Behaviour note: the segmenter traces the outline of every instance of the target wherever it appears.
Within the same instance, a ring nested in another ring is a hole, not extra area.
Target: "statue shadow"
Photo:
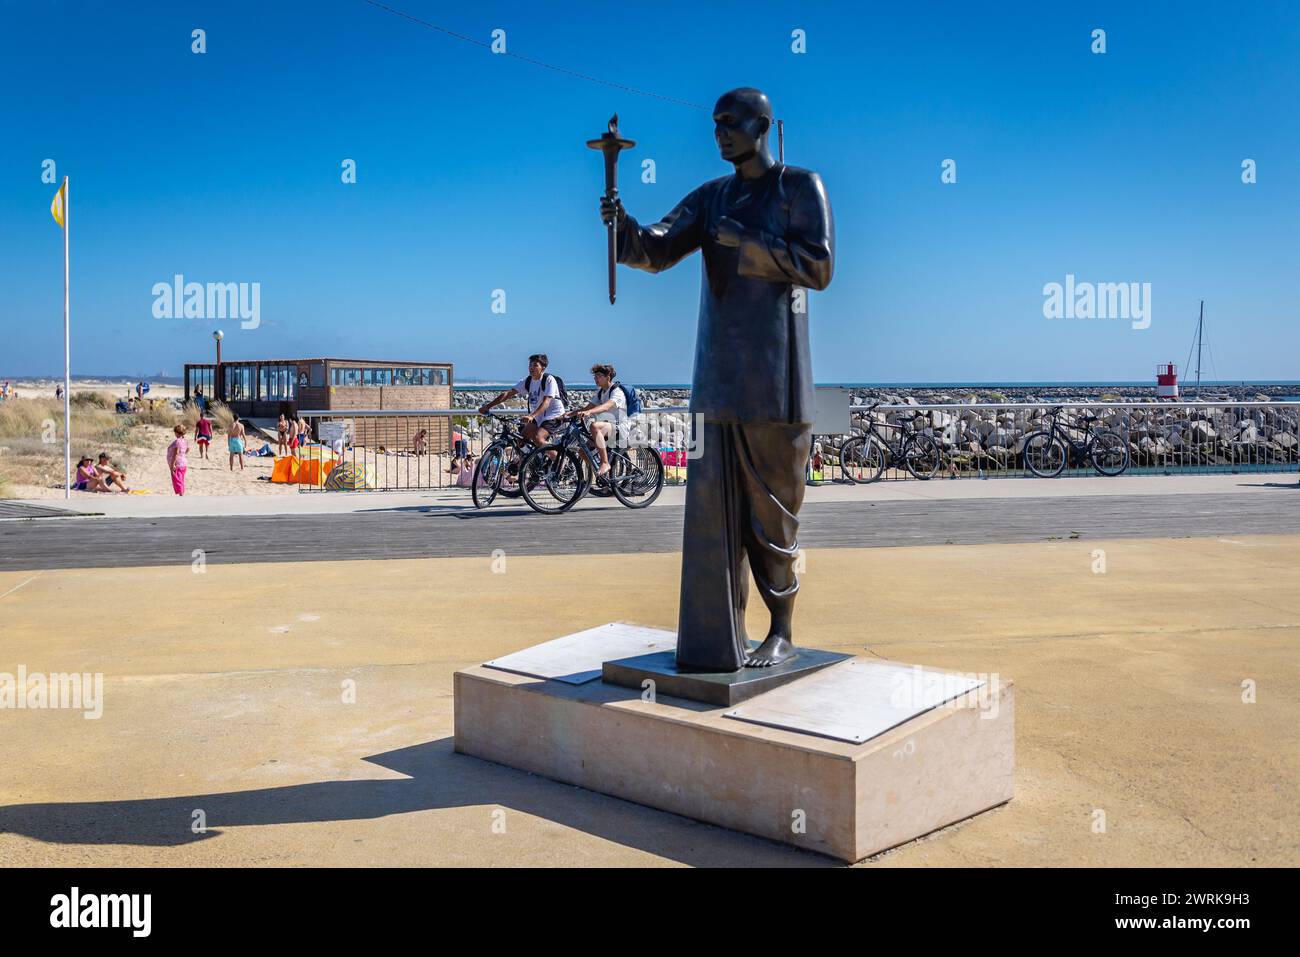
[[[182,846],[220,837],[221,828],[366,820],[439,808],[482,807],[485,834],[493,824],[488,810],[501,807],[546,819],[606,840],[691,866],[842,866],[833,859],[635,804],[453,752],[453,739],[449,737],[373,756],[364,759],[405,776],[401,779],[332,781],[241,791],[115,801],[20,804],[0,807],[0,833],[18,834],[47,843],[69,845],[127,845],[162,848]],[[203,810],[207,831],[193,833],[194,811]],[[437,865],[434,849],[427,864]]]

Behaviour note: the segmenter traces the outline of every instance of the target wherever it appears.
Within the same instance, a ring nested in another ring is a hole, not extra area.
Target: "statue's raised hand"
[[[619,198],[611,199],[603,194],[600,199],[601,222],[607,227],[616,216],[618,225],[622,225],[626,218],[626,212]]]

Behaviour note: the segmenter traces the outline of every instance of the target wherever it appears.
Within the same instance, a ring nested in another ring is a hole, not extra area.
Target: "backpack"
[[[548,373],[544,373],[541,380],[541,388],[544,393],[546,385],[545,381],[548,376],[554,379],[557,384],[560,400],[567,409],[570,405],[567,390],[563,379],[557,375]]]
[[[624,385],[621,382],[615,381],[614,386],[620,389],[623,393],[626,403],[626,416],[631,417],[640,414],[642,410],[642,402],[640,397],[635,388]]]

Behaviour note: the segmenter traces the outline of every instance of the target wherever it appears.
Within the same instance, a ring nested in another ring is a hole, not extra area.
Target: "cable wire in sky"
[[[636,88],[585,74],[529,57],[505,51],[503,55],[562,74],[645,97],[652,98],[685,106],[695,109],[708,111],[708,107],[680,99]],[[374,0],[363,0],[369,5],[427,28],[459,40],[490,49],[491,44],[451,30],[416,17]]]

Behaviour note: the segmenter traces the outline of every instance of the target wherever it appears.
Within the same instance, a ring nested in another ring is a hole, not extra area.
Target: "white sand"
[[[136,381],[72,378],[71,383],[71,393],[99,391],[106,393],[116,399],[129,394],[134,395]],[[62,385],[62,379],[13,379],[0,375],[0,381],[9,381],[15,390],[17,398],[55,398],[56,388]],[[147,398],[180,399],[183,395],[183,387],[179,385],[156,384],[152,383]]]
[[[243,457],[244,467],[241,472],[237,459],[234,470],[230,470],[226,434],[217,430],[208,451],[209,457],[204,459],[192,434],[188,435],[186,494],[206,496],[259,496],[294,495],[300,493],[298,484],[273,483],[269,480],[274,466],[275,457]],[[160,426],[143,426],[145,446],[114,456],[114,466],[126,472],[127,487],[154,495],[174,496],[165,451],[175,437],[171,430]],[[366,461],[379,481],[411,486],[428,486],[439,482],[451,484],[452,478],[440,471],[448,466],[450,460],[444,455],[413,456],[405,453],[380,454],[373,450],[348,449],[344,460],[359,463]],[[44,499],[63,498],[63,485],[45,487],[14,483],[10,497],[18,499]],[[128,493],[95,493],[72,491],[72,498],[87,501],[103,499],[106,495],[123,496]],[[258,450],[266,440],[250,428],[245,447]],[[81,449],[74,444],[73,463],[84,453],[96,458],[100,449]],[[275,451],[276,443],[271,439],[270,446]]]
[[[297,486],[269,482],[275,459],[243,456],[244,468],[241,473],[237,460],[234,472],[229,471],[226,435],[217,432],[209,449],[209,459],[202,458],[192,434],[186,437],[189,445],[186,494],[217,495],[270,495],[297,494]],[[175,436],[162,426],[146,426],[147,445],[116,456],[114,466],[126,472],[126,483],[132,490],[141,489],[155,495],[174,495],[165,451]],[[14,498],[63,498],[63,488],[14,484],[12,493]],[[105,494],[72,491],[73,499],[93,500],[103,498]],[[73,446],[74,467],[83,450]],[[250,439],[251,447],[261,448],[261,439]],[[97,456],[99,450],[86,449],[83,454]]]
[[[236,460],[234,471],[230,471],[226,434],[216,429],[206,459],[202,458],[192,432],[186,437],[189,445],[186,494],[204,496],[299,495],[299,485],[269,482],[275,458],[243,456],[243,471]],[[137,494],[174,496],[165,450],[175,437],[170,429],[159,426],[141,426],[143,446],[113,455],[115,467],[126,472],[126,484]],[[413,456],[397,452],[381,454],[374,450],[355,449],[347,452],[346,461],[369,462],[379,480],[406,485],[427,486],[440,481],[436,476],[450,463],[444,455]],[[125,380],[101,380],[81,378],[72,380],[71,393],[99,391],[115,399],[134,392],[135,383]],[[18,398],[53,398],[59,380],[13,380]],[[52,499],[64,497],[63,484],[48,486],[12,483],[11,497],[21,499]],[[184,389],[177,385],[153,385],[148,399],[180,399]],[[259,449],[268,440],[273,451],[277,448],[274,436],[269,439],[247,424],[246,448]],[[83,454],[95,457],[104,449],[82,446],[73,435],[73,465]],[[88,502],[103,499],[106,495],[123,496],[128,493],[93,493],[72,491],[72,498]],[[443,473],[440,482],[450,484],[453,479]]]

